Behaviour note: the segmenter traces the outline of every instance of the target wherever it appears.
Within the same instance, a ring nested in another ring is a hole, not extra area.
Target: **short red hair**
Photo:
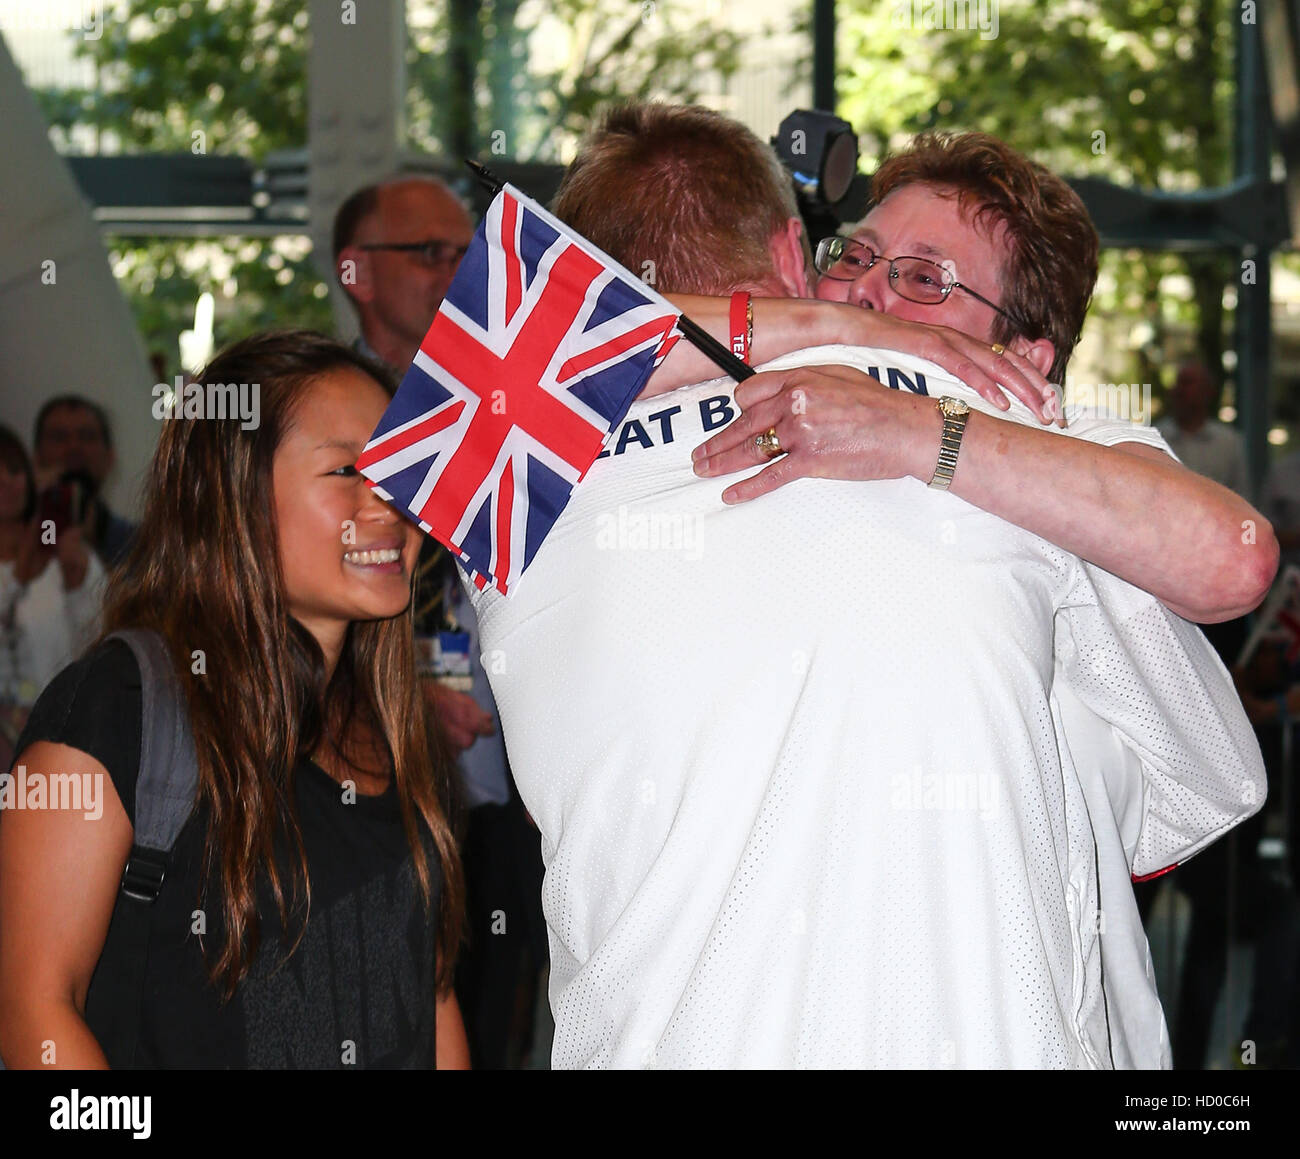
[[[791,181],[772,150],[741,123],[703,107],[647,102],[614,107],[588,137],[566,173],[552,208],[557,216],[634,273],[643,274],[646,262],[653,262],[653,277],[646,277],[660,292],[718,295],[771,282],[776,273],[768,242],[798,213]]]

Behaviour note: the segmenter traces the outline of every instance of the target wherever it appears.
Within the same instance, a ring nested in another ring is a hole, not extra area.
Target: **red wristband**
[[[738,291],[731,296],[729,317],[730,335],[730,348],[733,354],[748,364],[750,352],[750,326],[749,322],[751,297],[750,292]]]

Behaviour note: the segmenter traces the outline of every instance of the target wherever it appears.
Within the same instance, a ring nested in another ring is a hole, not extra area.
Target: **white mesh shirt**
[[[1200,851],[1262,805],[1266,782],[1254,739],[1225,668],[1197,629],[1114,576],[1085,564],[1089,583],[1077,593],[1081,600],[1058,613],[1057,674],[1052,697],[1065,776],[1078,782],[1085,798],[1097,857],[1097,887],[1089,901],[1102,957],[1102,993],[1093,996],[1093,1035],[1108,1044],[1114,1067],[1166,1070],[1173,1062],[1148,945],[1130,879],[1161,872]]]
[[[1012,525],[912,479],[865,484],[803,479],[751,504],[724,506],[724,481],[694,476],[689,452],[735,413],[725,381],[637,402],[510,596],[473,591],[484,654],[518,787],[542,834],[557,1066],[1100,1067],[1135,1064],[1107,1012],[1098,931],[1100,848],[1110,877],[1129,853],[1099,768],[1106,742],[1133,759],[1124,775],[1139,782],[1140,864],[1185,854],[1259,805],[1230,805],[1251,783],[1262,802],[1262,766],[1225,674],[1205,661],[1206,644],[1148,597]],[[937,367],[883,351],[819,348],[796,359],[902,370],[900,385],[981,401]],[[1099,730],[1080,757],[1064,743],[1059,687],[1080,720]],[[1158,436],[1091,421],[1072,432],[1106,442]],[[1132,957],[1140,956],[1131,925],[1122,934]]]

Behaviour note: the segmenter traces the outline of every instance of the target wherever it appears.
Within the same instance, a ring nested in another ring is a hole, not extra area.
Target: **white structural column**
[[[339,333],[351,339],[357,332],[355,316],[334,277],[331,248],[332,221],[337,208],[355,188],[398,171],[405,99],[405,0],[310,0],[309,111],[308,127],[310,228],[317,268],[330,285],[332,303]]]
[[[103,405],[113,425],[118,467],[104,489],[110,506],[128,516],[136,514],[138,483],[156,442],[159,424],[151,417],[153,377],[130,308],[115,282],[91,210],[66,164],[49,142],[46,126],[2,37],[0,37],[0,228],[0,417],[30,446],[34,419],[43,401],[57,394],[76,393]]]

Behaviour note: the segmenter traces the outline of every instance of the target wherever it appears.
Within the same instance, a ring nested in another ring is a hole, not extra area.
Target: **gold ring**
[[[995,343],[991,345],[991,349],[994,354],[1000,357],[1004,356],[1005,348],[1001,343]]]
[[[776,457],[784,453],[783,449],[774,427],[765,432],[755,436],[754,441],[756,447],[769,458]]]

